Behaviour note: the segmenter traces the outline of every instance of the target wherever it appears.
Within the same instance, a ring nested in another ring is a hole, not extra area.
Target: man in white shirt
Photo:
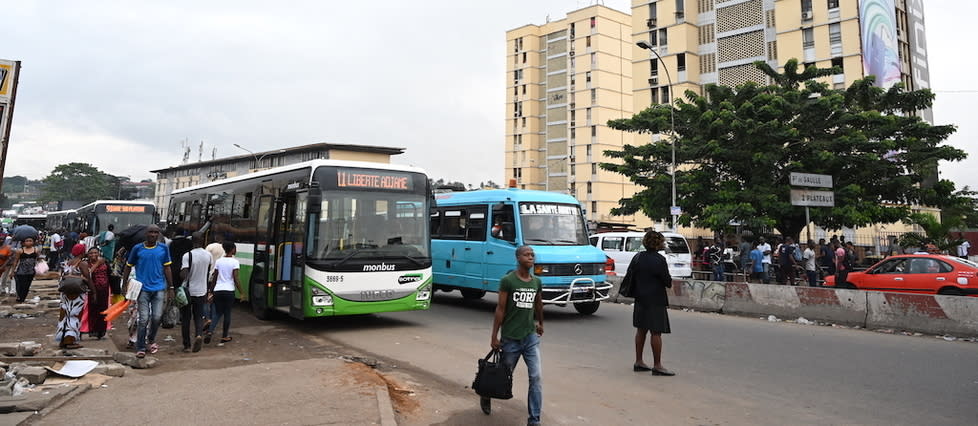
[[[187,293],[189,303],[180,309],[181,313],[181,324],[184,352],[199,352],[202,346],[205,317],[204,306],[208,289],[208,277],[214,262],[212,256],[203,247],[204,240],[202,234],[194,232],[192,239],[194,248],[189,252],[183,255],[181,263],[181,272],[182,286]],[[191,346],[190,324],[192,319],[195,327],[193,341]]]
[[[815,245],[814,241],[810,240],[804,246],[804,250],[802,256],[806,275],[810,286],[815,288],[817,285],[817,271],[815,259],[815,253],[814,249]]]
[[[769,271],[770,273],[770,266],[772,261],[771,254],[772,252],[770,244],[767,243],[764,237],[759,237],[758,241],[759,241],[757,248],[763,253],[764,257],[762,261],[763,269],[762,280],[764,284],[769,284],[770,278]]]
[[[967,259],[968,257],[970,246],[970,242],[964,237],[963,233],[959,233],[959,239],[964,241],[958,245],[957,250],[957,254],[959,258]]]

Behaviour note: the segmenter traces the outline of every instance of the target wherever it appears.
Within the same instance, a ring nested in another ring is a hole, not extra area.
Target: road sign
[[[833,188],[832,175],[811,174],[791,172],[789,177],[791,186],[815,187],[828,188]]]
[[[828,207],[834,207],[834,191],[826,191],[802,189],[792,189],[790,194],[791,204],[797,206]]]
[[[674,216],[682,215],[682,210],[680,206],[671,206],[670,209],[670,214]]]

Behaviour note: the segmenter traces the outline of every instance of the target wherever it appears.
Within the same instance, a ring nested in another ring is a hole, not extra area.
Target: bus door
[[[276,246],[275,241],[275,229],[273,225],[273,210],[275,206],[273,195],[263,195],[258,198],[257,211],[257,224],[256,241],[254,251],[253,268],[249,288],[249,293],[255,313],[260,317],[265,316],[269,303],[269,294],[268,283],[273,282],[272,277],[276,276],[274,250]]]
[[[490,291],[498,291],[499,279],[515,268],[515,251],[517,244],[514,208],[512,204],[499,203],[492,206],[492,211],[490,232],[485,247],[486,254],[485,261],[485,266],[486,289]]]
[[[283,307],[287,305],[290,316],[300,319],[305,318],[304,303],[306,299],[304,284],[305,240],[307,221],[308,189],[292,192],[285,192],[277,202],[275,219],[276,267],[276,306]]]
[[[482,205],[466,207],[463,211],[464,222],[462,231],[465,236],[462,255],[464,263],[464,285],[468,287],[482,290],[486,289],[485,271],[487,254],[490,258],[494,251],[486,245],[486,234],[487,206]]]

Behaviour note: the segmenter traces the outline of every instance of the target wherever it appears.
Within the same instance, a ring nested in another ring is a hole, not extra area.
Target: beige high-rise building
[[[610,161],[602,155],[605,150],[616,150],[633,141],[634,135],[607,128],[608,120],[631,117],[634,113],[632,95],[633,45],[632,16],[598,4],[570,12],[565,19],[538,25],[526,25],[507,32],[505,179],[516,179],[519,188],[568,193],[582,202],[590,221],[627,223],[646,226],[652,222],[641,216],[611,216],[610,211],[621,199],[634,193],[634,186],[624,176],[603,170],[597,164]]]
[[[597,5],[570,12],[565,19],[540,25],[527,25],[507,32],[507,81],[505,178],[516,178],[520,188],[571,193],[586,206],[590,220],[633,224],[641,229],[652,222],[643,216],[612,216],[609,211],[637,190],[625,177],[599,169],[597,163],[610,161],[601,152],[626,145],[659,141],[660,135],[637,135],[606,128],[607,120],[629,116],[654,104],[668,104],[689,90],[702,94],[704,85],[712,83],[733,86],[749,81],[767,84],[769,79],[752,64],[762,60],[778,70],[791,58],[823,68],[838,66],[843,71],[823,80],[840,89],[869,74],[877,75],[877,84],[886,87],[901,81],[910,89],[929,88],[922,0],[633,0],[631,15]],[[641,41],[655,49],[662,60],[637,45]],[[932,122],[930,110],[919,113]],[[695,235],[706,231],[686,230]]]
[[[689,89],[702,94],[702,86],[711,83],[733,86],[749,81],[767,84],[769,78],[752,64],[762,60],[779,70],[789,59],[796,58],[801,64],[828,68],[835,65],[843,69],[841,73],[823,79],[837,88],[843,88],[868,74],[877,75],[877,83],[885,88],[900,80],[910,89],[929,88],[923,21],[922,0],[632,0],[633,49],[635,85],[634,108],[639,111],[655,103],[668,103]],[[636,46],[641,40],[653,46],[663,60],[661,64],[649,51]],[[930,121],[930,111],[924,111],[923,116]]]

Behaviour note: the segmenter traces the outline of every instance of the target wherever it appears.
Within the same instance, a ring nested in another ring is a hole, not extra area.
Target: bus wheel
[[[590,315],[596,312],[600,306],[600,302],[596,301],[592,302],[574,303],[574,307],[577,311],[579,313],[583,315]]]
[[[461,295],[462,293],[463,298],[468,299],[479,299],[483,298],[486,293],[486,290],[470,289],[460,289]]]

